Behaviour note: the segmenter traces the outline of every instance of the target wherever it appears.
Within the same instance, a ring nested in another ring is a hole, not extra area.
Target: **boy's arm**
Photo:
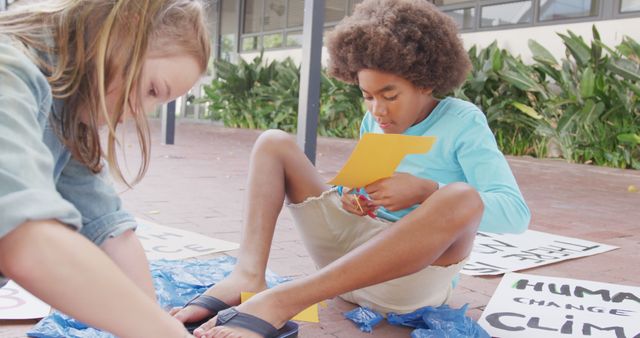
[[[396,172],[392,177],[381,179],[363,188],[369,195],[373,194],[378,196],[369,196],[374,200],[370,201],[372,206],[382,206],[391,211],[395,211],[405,209],[424,202],[427,198],[439,188],[440,184],[439,182],[400,172]],[[359,134],[360,138],[367,133],[372,132],[376,123],[370,112],[366,112],[361,123]],[[382,192],[379,194],[375,194],[375,192]]]
[[[103,252],[82,236],[57,221],[31,221],[21,225],[0,239],[0,271],[32,293],[55,308],[83,322],[122,337],[188,337],[187,333],[182,325],[166,313],[127,278],[109,259]]]
[[[382,206],[390,211],[398,211],[422,203],[438,189],[439,183],[432,180],[418,177],[408,173],[396,172],[390,177],[379,180],[367,186],[365,189],[371,199],[373,204],[377,206]]]
[[[456,155],[469,184],[478,191],[484,204],[484,213],[478,230],[499,233],[520,233],[525,231],[529,224],[531,215],[509,166],[503,154],[499,151],[493,135],[483,115],[478,114],[475,119],[471,119],[467,125],[462,127],[463,131],[456,142]]]

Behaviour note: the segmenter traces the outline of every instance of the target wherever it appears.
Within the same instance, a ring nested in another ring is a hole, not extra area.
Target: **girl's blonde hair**
[[[82,162],[95,173],[102,169],[101,159],[104,154],[114,174],[122,181],[128,184],[118,163],[115,151],[117,122],[128,107],[133,112],[142,159],[137,175],[131,184],[137,183],[147,170],[150,153],[150,136],[145,112],[139,101],[130,100],[130,95],[134,89],[138,98],[142,97],[140,78],[144,57],[159,57],[188,54],[196,59],[204,72],[207,66],[211,48],[205,22],[205,10],[200,0],[48,0],[0,13],[0,33],[6,34],[25,45],[26,52],[47,76],[52,89],[53,96],[64,101],[64,111],[56,117],[52,114],[51,118],[60,118],[52,125],[60,125],[58,133],[65,144],[71,149],[73,156]],[[109,116],[106,105],[106,89],[115,80],[123,82],[122,91],[118,94],[117,111]],[[99,137],[99,120],[101,115],[109,127],[107,152],[103,154]],[[54,63],[48,60],[47,55],[54,55]]]

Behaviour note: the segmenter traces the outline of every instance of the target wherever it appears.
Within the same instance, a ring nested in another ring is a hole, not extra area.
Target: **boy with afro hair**
[[[287,321],[306,307],[336,295],[350,302],[382,312],[408,313],[425,306],[438,306],[448,301],[452,291],[452,282],[469,256],[477,230],[507,233],[522,233],[528,226],[530,214],[507,162],[499,150],[483,113],[474,104],[450,97],[436,98],[460,86],[471,66],[453,20],[425,0],[368,0],[357,6],[353,15],[344,19],[328,37],[327,47],[330,55],[329,73],[340,80],[359,85],[367,110],[361,125],[361,136],[367,133],[388,133],[436,136],[437,140],[428,153],[406,156],[392,177],[379,180],[350,194],[339,187],[328,187],[291,136],[281,131],[266,131],[257,140],[251,156],[248,196],[248,211],[237,265],[231,275],[183,308],[173,312],[182,322],[191,322],[209,318],[229,305],[239,305],[219,314],[217,327],[212,319],[193,332],[198,337],[222,335],[249,337],[258,333],[256,321],[265,321],[275,329],[288,326]],[[266,290],[264,277],[275,225],[285,199],[306,247],[318,268],[314,274]],[[240,305],[240,291],[259,292],[250,300]],[[230,311],[250,320],[227,320]],[[356,202],[357,195],[367,196]]]

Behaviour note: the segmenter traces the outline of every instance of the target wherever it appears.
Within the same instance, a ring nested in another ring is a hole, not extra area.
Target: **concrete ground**
[[[640,193],[627,191],[628,185],[640,186],[640,171],[623,170],[566,163],[561,160],[536,159],[521,157],[509,157],[509,162],[532,213],[531,229],[619,246],[619,249],[602,254],[558,263],[524,271],[536,274],[640,286],[640,256],[636,254],[640,243]],[[126,207],[138,216],[164,225],[201,233],[213,237],[240,242],[250,148],[260,132],[256,131],[223,128],[213,124],[178,121],[175,146],[161,145],[159,121],[152,121],[153,148],[151,164],[144,180],[132,190],[124,192],[122,196]],[[270,269],[283,276],[298,277],[313,273],[314,267],[294,227],[286,209],[279,219],[269,263]],[[301,337],[408,337],[410,330],[382,324],[375,328],[373,334],[362,333],[341,314],[354,306],[338,299],[331,299],[320,309],[320,324],[302,324]],[[500,277],[463,277],[449,304],[455,308],[469,302],[468,315],[477,320],[500,281]],[[330,178],[339,170],[356,144],[353,140],[320,138],[318,144],[317,167],[324,177]],[[22,337],[35,321],[0,321],[0,338]],[[128,132],[127,140],[135,140],[134,133]]]

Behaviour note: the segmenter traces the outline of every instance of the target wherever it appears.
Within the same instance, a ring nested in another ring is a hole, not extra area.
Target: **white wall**
[[[611,20],[556,25],[542,26],[483,32],[466,33],[461,35],[465,48],[469,49],[474,44],[484,48],[496,40],[499,47],[506,49],[514,55],[521,55],[525,63],[529,63],[532,56],[527,44],[529,39],[535,40],[546,48],[558,59],[565,57],[565,48],[560,37],[556,33],[566,34],[568,30],[582,37],[589,44],[593,36],[591,26],[595,25],[600,34],[601,39],[606,45],[613,47],[620,43],[625,35],[630,37],[640,42],[640,18],[631,18],[627,19]]]
[[[527,41],[532,38],[549,50],[558,60],[565,56],[565,49],[561,39],[556,32],[565,34],[569,30],[583,37],[588,44],[592,39],[592,24],[596,26],[604,43],[611,47],[613,47],[622,41],[623,36],[628,36],[640,42],[640,18],[631,18],[627,19],[609,20],[602,21],[519,28],[481,32],[465,33],[461,35],[465,48],[469,49],[474,44],[484,48],[495,40],[499,47],[506,49],[515,55],[521,55],[526,64],[532,60]],[[285,50],[265,51],[265,58],[269,60],[281,60],[288,56],[299,63],[302,58],[302,49],[286,49]],[[250,61],[260,53],[242,53],[241,58]],[[326,48],[323,48],[322,64],[326,64],[327,56]]]

